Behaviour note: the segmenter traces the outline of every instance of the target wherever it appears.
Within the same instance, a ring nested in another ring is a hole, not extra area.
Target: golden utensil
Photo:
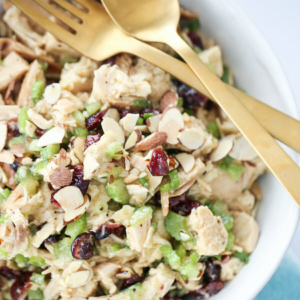
[[[209,88],[202,87],[197,79],[193,79],[193,85],[187,78],[194,78],[190,70],[184,64],[152,47],[128,36],[118,29],[104,11],[102,6],[95,1],[77,0],[88,11],[83,11],[64,0],[52,0],[78,18],[80,22],[76,21],[43,0],[33,0],[75,32],[70,32],[63,27],[55,23],[36,11],[23,0],[10,0],[34,20],[62,41],[88,57],[97,60],[102,60],[121,52],[128,52],[143,58],[167,71],[182,81],[194,87],[202,93],[208,96],[212,93],[213,98],[220,98],[220,92],[224,91],[222,96],[225,100],[221,105],[226,113],[233,118],[236,124],[246,136],[250,137],[251,143],[267,164],[271,170],[283,184],[299,206],[300,203],[300,194],[297,188],[297,180],[300,174],[299,168],[280,147],[234,96],[224,84],[217,81],[211,72],[206,70],[206,66],[199,68],[213,83],[214,87],[208,92]],[[153,40],[165,41],[162,33],[168,32],[171,36],[175,36],[175,30],[179,17],[179,6],[171,1],[154,0],[132,1],[127,0],[123,5],[117,1],[111,1],[113,5],[118,5],[126,11],[125,5],[129,4],[134,13],[134,2],[137,8],[140,3],[151,5],[150,10],[146,14],[142,9],[146,22],[142,22],[142,32],[150,33],[147,39],[152,36]],[[242,98],[252,103],[248,108],[255,114],[260,109],[266,112],[269,108],[274,116],[289,119],[286,123],[297,125],[298,121],[292,119],[248,96],[239,91],[235,92]],[[157,10],[152,5],[153,3],[160,4],[168,4],[168,8],[169,30],[165,30],[162,13],[154,22],[155,34],[151,34],[152,30],[148,28],[150,18]],[[264,116],[259,112],[258,117],[267,128],[276,136],[276,130],[278,126],[264,121]],[[180,38],[176,37],[180,47],[179,53],[184,57],[186,45]],[[289,144],[282,132],[277,137]],[[193,60],[192,65],[200,63],[197,56]],[[278,122],[278,119],[270,118],[274,122]],[[214,89],[216,83],[218,91]],[[166,41],[173,40],[167,37]]]

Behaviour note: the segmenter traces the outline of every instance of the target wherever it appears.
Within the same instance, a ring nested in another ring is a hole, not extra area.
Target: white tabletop
[[[299,113],[300,111],[300,14],[300,0],[234,0],[247,14],[261,31],[277,56],[287,76],[296,100]],[[297,256],[300,261],[300,222],[298,228],[290,248]],[[299,135],[299,144],[300,142],[300,133]]]

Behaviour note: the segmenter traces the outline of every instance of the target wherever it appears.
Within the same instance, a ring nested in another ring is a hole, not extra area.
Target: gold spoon
[[[272,172],[287,190],[300,207],[300,188],[298,182],[300,175],[300,170],[296,163],[290,158],[263,127],[257,121],[246,108],[225,84],[202,62],[196,54],[178,34],[177,29],[180,16],[180,8],[178,0],[103,0],[103,4],[116,23],[128,33],[140,40],[165,43],[172,47],[188,64],[213,97],[250,143]]]

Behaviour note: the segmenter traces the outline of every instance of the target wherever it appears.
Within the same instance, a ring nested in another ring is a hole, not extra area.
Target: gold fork
[[[83,11],[64,0],[52,0],[81,20],[82,24],[75,21],[43,0],[35,0],[34,5],[38,4],[45,9],[52,15],[74,30],[76,34],[71,33],[61,26],[54,23],[37,11],[30,4],[33,0],[10,0],[30,17],[62,41],[86,56],[96,60],[102,60],[121,52],[127,52],[138,56],[158,66],[188,85],[192,87],[213,101],[212,96],[187,65],[180,61],[153,47],[139,41],[124,33],[114,23],[110,18],[101,4],[91,0],[77,0],[82,6],[86,7],[87,11]],[[299,139],[300,125],[299,121],[257,100],[243,92],[233,87],[228,85],[231,90],[263,126],[275,138],[300,153],[300,144]]]

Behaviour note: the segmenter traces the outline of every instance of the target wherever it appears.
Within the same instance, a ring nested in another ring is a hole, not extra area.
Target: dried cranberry
[[[54,190],[51,195],[51,204],[57,207],[61,207],[61,205],[54,199],[54,195],[60,190],[58,189],[59,190]]]
[[[140,113],[140,117],[144,118],[144,114],[147,113],[152,113],[155,117],[155,115],[159,115],[161,112],[160,110],[152,108],[144,108],[140,111],[139,115]]]
[[[100,140],[101,136],[101,134],[91,134],[93,135],[88,135],[86,138],[85,147],[84,145],[84,150],[85,150],[90,146]]]
[[[19,167],[20,166],[19,163],[15,162],[11,164],[11,168],[16,172],[17,172],[17,170]]]
[[[139,282],[142,282],[144,278],[137,275],[133,275],[132,277],[124,279],[123,282],[122,289],[125,289]]]
[[[86,126],[87,130],[91,131],[92,130],[97,130],[101,129],[101,125],[105,111],[101,111],[103,112],[98,112],[91,115],[86,119]]]
[[[44,240],[44,243],[49,244],[54,244],[58,242],[59,240],[59,235],[55,234],[54,235],[50,235],[47,239]]]
[[[105,224],[101,226],[100,226],[96,232],[95,234],[95,238],[99,240],[101,240],[107,238],[109,235],[114,234],[119,237],[120,237],[125,234],[125,228],[123,225],[117,224]]]
[[[214,264],[211,260],[207,260],[206,262],[206,266],[204,274],[204,282],[210,282],[215,280],[219,280],[220,278],[221,270],[221,266],[219,265]]]
[[[2,267],[0,267],[0,275],[1,275],[7,278],[8,279],[16,279],[21,276],[21,272],[17,270],[14,270],[8,267],[4,266]]]
[[[207,97],[206,97],[198,92],[194,89],[177,80],[172,81],[176,87],[177,85],[177,92],[179,96],[183,99],[183,107],[186,108],[192,109],[204,106],[207,101]]]
[[[36,131],[35,132],[39,137],[43,136],[45,133],[45,131],[37,127]]]
[[[215,280],[208,283],[208,284],[197,290],[189,293],[190,296],[195,298],[196,299],[206,299],[211,296],[217,294],[224,286],[223,282],[219,280]]]
[[[149,170],[153,176],[163,176],[168,174],[169,169],[167,161],[168,157],[167,156],[164,152],[163,149],[159,148],[160,149],[154,149],[152,155],[150,162],[147,166]]]
[[[11,138],[20,136],[22,134],[19,132],[18,119],[19,118],[16,118],[8,120],[7,125],[8,136],[12,137]]]
[[[15,280],[15,281],[11,287],[11,291],[10,289],[11,295],[13,300],[18,300],[25,294],[26,290],[30,288],[31,286],[30,280],[31,272],[26,272],[28,273],[23,274]]]
[[[194,46],[195,46],[203,50],[204,49],[202,41],[200,37],[197,33],[198,32],[193,31],[189,31],[187,34]]]
[[[90,259],[94,254],[93,246],[94,244],[94,235],[91,233],[83,233],[79,235],[78,235],[74,241],[72,243],[71,249],[72,255],[75,259],[86,260]]]
[[[129,110],[124,109],[120,111],[119,110],[120,118],[121,118],[125,117],[129,112]]]
[[[77,186],[81,191],[83,195],[85,195],[88,189],[88,188],[90,181],[91,180],[84,180],[84,166],[82,165],[76,165],[69,168],[73,169],[73,177],[71,185],[73,186]]]
[[[182,300],[183,298],[179,296],[174,294],[171,292],[167,293],[162,299],[163,300]]]
[[[103,64],[110,64],[111,66],[115,65],[116,61],[116,56],[111,56],[113,57],[110,57],[105,60],[104,60]]]

